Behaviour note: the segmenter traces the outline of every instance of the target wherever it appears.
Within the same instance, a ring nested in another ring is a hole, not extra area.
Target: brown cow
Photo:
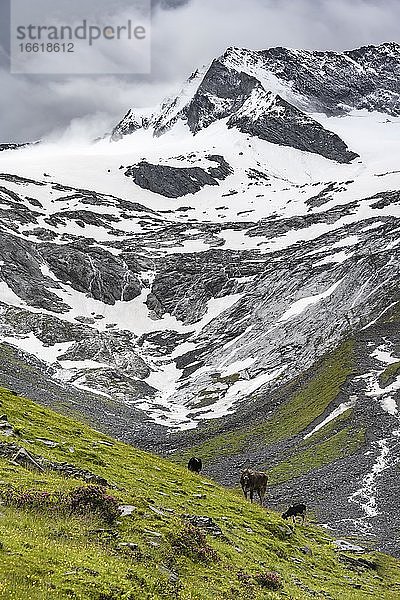
[[[267,473],[262,472],[254,471],[250,469],[245,469],[241,475],[240,482],[245,498],[247,499],[249,493],[251,502],[253,502],[253,498],[255,490],[257,492],[260,499],[261,505],[263,505],[268,479]]]

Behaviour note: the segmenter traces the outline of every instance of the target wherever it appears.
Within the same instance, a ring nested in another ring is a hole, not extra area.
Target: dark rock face
[[[257,79],[242,72],[237,72],[227,68],[221,59],[215,59],[199,84],[192,98],[187,104],[180,107],[179,96],[164,103],[159,114],[154,115],[149,124],[154,127],[154,135],[158,137],[168,131],[182,117],[187,123],[191,131],[195,134],[217,120],[228,116],[243,103],[257,83]],[[196,71],[188,81],[195,80],[198,75]]]
[[[0,344],[0,350],[2,358],[0,366],[0,385],[5,388],[12,389],[19,395],[26,396],[41,404],[63,412],[75,412],[77,407],[83,418],[99,429],[115,437],[129,442],[150,440],[166,431],[163,427],[149,424],[148,415],[143,411],[122,402],[118,403],[107,396],[94,392],[89,389],[82,390],[71,384],[67,385],[53,378],[54,372],[48,365],[7,344]],[[108,384],[107,393],[112,393],[111,386]],[[125,381],[125,391],[127,390],[129,381]]]
[[[156,395],[156,390],[146,382],[141,380],[139,377],[148,376],[149,372],[149,368],[138,361],[137,370],[131,363],[131,368],[125,368],[123,362],[120,368],[104,368],[97,370],[92,370],[85,372],[85,382],[88,387],[99,390],[107,396],[112,390],[113,395],[117,397],[119,396],[126,398],[130,397],[133,400],[150,398]]]
[[[0,143],[0,152],[2,151],[13,150],[17,150],[33,144],[30,143]]]
[[[22,198],[16,193],[8,189],[4,186],[0,186],[0,202],[3,206],[6,205],[6,207],[0,209],[0,213],[1,221],[9,227],[10,229],[17,230],[19,224],[27,225],[37,223],[37,218],[40,213],[25,205]]]
[[[320,192],[316,195],[311,197],[306,200],[306,204],[311,208],[309,210],[322,206],[331,200],[334,192],[338,192],[345,190],[347,185],[352,182],[345,182],[345,184],[330,183]]]
[[[392,191],[390,192],[380,193],[368,199],[371,200],[378,200],[370,205],[376,209],[381,209],[388,206],[395,204],[400,204],[400,191]]]
[[[86,327],[80,326],[85,330],[85,337],[75,343],[65,352],[58,357],[58,361],[81,361],[90,360],[97,361],[104,364],[113,364],[125,375],[129,377],[137,377],[140,379],[146,379],[150,373],[149,367],[145,362],[132,348],[134,346],[135,336],[130,332],[119,331],[103,333],[92,332],[90,336]],[[76,335],[74,339],[80,339]]]
[[[13,150],[17,149],[24,146],[23,144],[9,143],[2,143],[4,144],[0,144],[0,151]]]
[[[125,173],[125,175],[132,178],[135,183],[144,189],[172,198],[177,198],[189,194],[195,193],[207,185],[217,185],[217,181],[208,173],[199,167],[187,168],[178,168],[167,166],[157,165],[153,165],[147,162],[141,162],[136,166],[130,167]]]
[[[391,114],[398,115],[398,104],[394,101],[400,93],[400,46],[394,42],[378,46],[368,46],[342,53],[324,52],[293,51],[285,48],[273,48],[258,53],[266,69],[270,69],[276,76],[292,85],[295,90],[310,100],[315,107],[331,113],[343,110],[343,107],[366,108],[370,110],[377,110]]]
[[[60,322],[57,317],[50,315],[34,313],[4,304],[0,302],[0,313],[1,317],[0,330],[1,335],[13,337],[17,333],[21,336],[26,336],[32,333],[45,345],[51,346],[55,343],[61,343],[84,340],[87,342],[89,332],[86,326],[76,323],[70,323],[66,321],[60,327]]]
[[[274,97],[270,94],[267,94],[259,87],[253,101],[254,106],[246,113],[245,106],[228,120],[228,127],[236,127],[241,131],[260,138],[272,143],[291,147],[318,154],[326,158],[342,163],[348,163],[358,156],[356,153],[349,151],[345,143],[335,134],[327,130],[321,125],[278,96]],[[267,108],[261,112],[260,108],[263,104],[267,104]]]
[[[176,198],[195,193],[199,191],[206,185],[214,186],[218,185],[218,180],[223,180],[233,171],[222,156],[207,156],[208,160],[218,163],[219,167],[210,167],[207,171],[199,167],[189,167],[185,168],[162,165],[156,165],[143,161],[137,165],[130,167],[125,171],[125,175],[132,178],[135,183],[143,188],[170,198]]]
[[[68,308],[55,293],[48,289],[44,282],[45,278],[40,269],[41,260],[40,255],[34,245],[5,232],[1,234],[0,243],[0,257],[4,263],[1,272],[1,278],[11,289],[15,294],[24,300],[32,303],[32,307],[45,308],[51,306],[55,312],[62,312]],[[57,288],[56,283],[53,287]]]
[[[213,177],[219,180],[223,180],[227,177],[234,172],[233,170],[227,162],[222,156],[218,155],[209,155],[205,158],[218,164],[218,166],[209,168],[208,171]]]
[[[174,331],[164,331],[162,332],[155,332],[142,335],[137,342],[138,347],[144,349],[151,347],[155,356],[167,356],[173,353],[176,347],[183,343],[190,337],[190,333],[180,334]]]
[[[68,308],[56,294],[48,288],[61,289],[59,284],[44,274],[41,269],[44,262],[48,265],[59,281],[70,284],[77,291],[87,293],[91,297],[109,304],[113,304],[118,300],[129,301],[141,294],[141,285],[135,274],[131,272],[121,259],[116,259],[113,255],[102,249],[95,249],[89,250],[86,245],[71,245],[43,244],[39,252],[35,245],[5,233],[0,237],[0,259],[4,260],[5,264],[2,270],[1,277],[18,296],[40,308],[47,308],[51,307],[57,312],[62,312]]]
[[[99,249],[85,250],[83,246],[55,245],[49,244],[43,251],[43,255],[50,268],[60,281],[67,282],[77,291],[88,293],[95,299],[112,305],[118,300],[129,301],[140,295],[141,286],[136,276],[127,269],[122,262],[106,251]]]
[[[369,111],[381,110],[384,106],[384,111],[390,115],[395,116],[400,116],[400,93],[393,92],[389,90],[379,90],[372,92],[359,101],[357,107],[359,109],[365,109]]]
[[[169,313],[187,324],[194,323],[203,317],[207,310],[207,303],[210,299],[226,296],[233,291],[235,277],[252,277],[261,271],[262,267],[251,253],[211,250],[203,254],[201,262],[196,254],[187,254],[184,263],[178,254],[162,259],[159,264],[159,270],[153,282],[151,296],[146,300],[149,308],[156,309],[158,314]],[[174,286],[170,285],[171,279],[175,282]]]
[[[190,104],[184,110],[188,125],[191,131],[195,133],[208,126],[215,121],[227,117],[240,107],[258,83],[256,79],[242,72],[239,72],[228,69],[219,59],[215,59],[212,63]],[[215,99],[222,100],[216,106]]]
[[[260,138],[270,142],[316,153],[330,159],[345,163],[354,159],[358,155],[349,151],[345,143],[336,135],[328,131],[313,119],[280,97],[265,91],[257,78],[235,69],[224,63],[224,57],[214,60],[191,101],[169,121],[161,114],[155,122],[155,135],[160,135],[174,125],[179,118],[186,120],[191,131],[195,134],[220,119],[230,117],[227,127],[237,127],[240,131]]]
[[[46,185],[45,183],[28,178],[6,173],[0,173],[0,180],[3,180],[11,183],[22,184],[26,184],[30,183],[34,185],[39,187],[43,187]]]

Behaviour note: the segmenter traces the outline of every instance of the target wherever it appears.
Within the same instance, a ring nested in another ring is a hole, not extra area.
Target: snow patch
[[[57,343],[53,345],[44,345],[42,341],[36,337],[34,333],[30,332],[27,336],[2,336],[2,341],[20,349],[29,354],[30,354],[43,361],[51,364],[57,362],[57,356],[67,351],[72,346],[74,342],[69,342]]]
[[[293,303],[289,309],[278,319],[278,323],[287,321],[293,318],[298,316],[308,308],[308,307],[318,303],[332,295],[342,282],[345,279],[343,278],[333,284],[329,289],[322,293],[316,295],[303,298]]]
[[[321,266],[327,264],[331,264],[335,263],[337,264],[341,264],[351,257],[354,253],[346,253],[345,251],[341,251],[329,256],[328,256],[313,264],[313,267]]]
[[[208,302],[207,312],[201,320],[196,324],[195,329],[197,334],[209,324],[213,320],[222,314],[224,311],[229,309],[237,303],[244,295],[243,293],[239,293],[225,296],[220,298],[211,298]]]
[[[388,460],[390,450],[387,439],[382,439],[375,443],[375,445],[378,449],[379,453],[371,471],[362,481],[362,487],[350,496],[349,501],[354,503],[359,504],[366,517],[375,517],[379,515],[376,497],[376,488],[377,480],[383,471],[387,469],[389,465]],[[368,529],[368,526],[364,525],[364,529]],[[362,526],[361,519],[359,525]]]
[[[221,417],[231,413],[236,403],[242,399],[249,396],[262,386],[270,382],[280,376],[287,367],[283,366],[274,370],[263,373],[251,380],[239,380],[230,387],[225,395],[223,395],[220,399],[213,403],[212,407],[206,407],[197,411],[204,413],[200,415],[195,415],[200,419],[213,419]]]
[[[5,281],[0,281],[0,302],[11,306],[20,307],[25,307],[26,303],[14,293],[12,289],[8,285]]]
[[[248,369],[251,365],[255,363],[258,357],[250,357],[243,360],[239,360],[231,364],[221,373],[221,377],[227,377],[234,374],[238,373],[241,371]]]
[[[303,439],[307,439],[311,437],[311,436],[322,428],[330,422],[335,419],[342,414],[355,406],[355,400],[350,400],[350,401],[342,403],[335,409],[319,424],[309,433],[305,435]]]

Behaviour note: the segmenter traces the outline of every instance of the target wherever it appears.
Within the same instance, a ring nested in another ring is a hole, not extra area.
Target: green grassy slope
[[[268,468],[271,484],[278,484],[295,478],[312,470],[357,452],[363,444],[365,433],[362,427],[351,422],[352,410],[348,411],[326,425],[305,442],[302,434],[329,406],[337,397],[353,370],[353,340],[347,340],[334,351],[321,359],[310,374],[300,377],[280,406],[264,420],[255,424],[249,419],[250,423],[227,432],[221,433],[210,432],[210,439],[184,450],[179,450],[170,458],[183,465],[193,453],[206,459],[209,464],[224,457],[243,455],[253,448],[270,447],[282,441],[289,441],[290,446],[283,460],[279,449],[279,464],[274,466],[258,464],[259,467]],[[206,429],[203,434],[208,437]]]
[[[184,468],[111,439],[87,426],[0,389],[0,414],[6,414],[16,433],[10,437],[0,436],[0,442],[16,443],[37,455],[61,462],[66,461],[106,478],[110,485],[108,493],[116,497],[120,503],[135,506],[131,516],[121,517],[111,525],[93,511],[82,515],[39,503],[30,508],[8,503],[0,506],[0,600],[39,600],[72,598],[94,600],[171,599],[194,600],[281,598],[303,599],[311,597],[347,600],[368,598],[397,599],[400,594],[400,564],[390,557],[374,554],[368,556],[369,565],[350,568],[344,553],[338,553],[324,530],[311,525],[291,527],[275,513],[247,502],[238,493],[223,488],[202,476],[193,475]],[[79,479],[67,479],[52,471],[34,472],[0,457],[0,498],[10,489],[28,491],[67,492],[83,485]],[[210,516],[223,531],[223,537],[203,536],[187,526],[182,518],[184,514]],[[263,585],[265,572],[279,573],[282,587],[274,591]],[[53,448],[43,442],[44,438],[58,444]]]

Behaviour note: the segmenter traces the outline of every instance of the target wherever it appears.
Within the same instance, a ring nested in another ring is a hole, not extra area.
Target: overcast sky
[[[105,131],[132,106],[151,106],[178,89],[185,78],[197,67],[207,63],[231,45],[260,49],[278,45],[298,48],[343,50],[386,41],[400,41],[400,0],[153,0],[152,35],[152,68],[149,76],[36,76],[10,75],[8,57],[9,20],[7,6],[11,0],[0,0],[0,142],[34,140],[55,132],[67,129],[95,136]],[[135,0],[109,0],[110,8],[115,6],[126,15]],[[121,47],[121,62],[129,60],[125,46]],[[95,0],[79,0],[88,7],[95,5]]]

